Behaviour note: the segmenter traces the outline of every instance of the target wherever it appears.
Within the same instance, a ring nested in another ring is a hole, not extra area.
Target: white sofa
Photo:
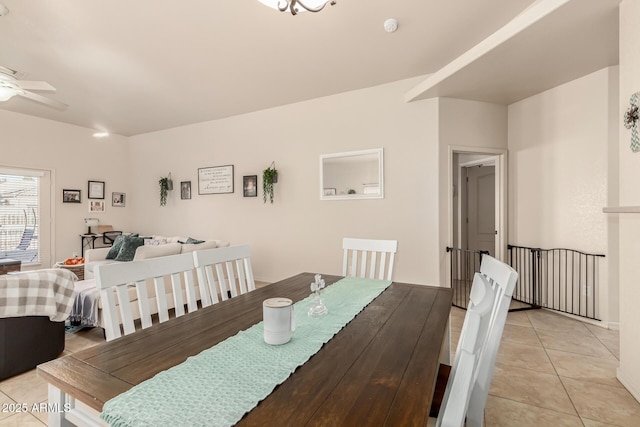
[[[144,245],[137,248],[135,253],[134,260],[138,260],[178,254],[219,247],[225,247],[230,245],[229,241],[213,239],[205,239],[203,243],[196,244],[178,243],[181,242],[186,242],[189,238],[178,236],[173,237],[155,236],[151,237],[155,240],[166,240],[167,243],[158,245]],[[105,259],[111,247],[91,249],[85,251],[84,280],[94,279],[94,268],[99,265],[116,262],[120,262],[112,259]]]

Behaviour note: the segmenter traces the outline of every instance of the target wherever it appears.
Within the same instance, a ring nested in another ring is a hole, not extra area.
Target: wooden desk
[[[243,426],[276,424],[281,425],[386,425],[393,426],[426,425],[438,368],[441,348],[446,333],[452,298],[451,289],[393,283],[317,353],[237,424]],[[158,373],[171,367],[262,320],[262,301],[267,298],[285,296],[297,301],[309,295],[309,285],[313,280],[313,273],[304,273],[184,316],[39,366],[38,373],[50,383],[49,404],[64,404],[60,390],[99,412],[105,402]],[[63,414],[50,414],[50,425],[65,424],[57,416]],[[328,285],[342,277],[323,276]]]

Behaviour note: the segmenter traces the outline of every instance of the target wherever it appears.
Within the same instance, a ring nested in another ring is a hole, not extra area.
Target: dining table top
[[[453,292],[448,288],[394,282],[367,306],[314,355],[236,424],[242,426],[278,424],[285,425],[384,425],[395,426],[426,425],[440,361],[442,345],[445,341]],[[314,273],[303,273],[137,332],[37,366],[38,374],[55,387],[99,412],[106,402],[159,373],[175,366],[262,320],[262,303],[266,298],[287,297],[296,302],[310,295],[309,285],[314,279]],[[322,275],[328,287],[342,276]]]

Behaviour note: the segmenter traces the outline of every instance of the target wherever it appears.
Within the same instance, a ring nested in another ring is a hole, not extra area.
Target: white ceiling
[[[46,80],[58,89],[57,93],[49,96],[70,105],[66,111],[61,112],[19,97],[0,104],[0,108],[128,136],[226,117],[399,80],[433,73],[489,36],[530,5],[534,0],[342,0],[318,13],[303,13],[293,16],[270,9],[255,0],[192,0],[181,2],[162,0],[64,0],[46,1],[0,0],[11,12],[0,19],[0,65],[27,73],[26,80]],[[383,21],[391,17],[399,19],[399,30],[391,34],[384,32]],[[575,51],[591,48],[578,44]]]

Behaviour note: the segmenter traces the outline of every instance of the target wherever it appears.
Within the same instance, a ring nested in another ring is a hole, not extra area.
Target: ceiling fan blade
[[[43,91],[54,92],[57,90],[53,86],[46,82],[42,81],[31,81],[19,80],[15,82],[21,88],[25,90],[30,90]]]
[[[27,91],[22,91],[19,95],[32,100],[38,102],[42,103],[59,110],[66,110],[68,107],[68,105],[58,101]]]

